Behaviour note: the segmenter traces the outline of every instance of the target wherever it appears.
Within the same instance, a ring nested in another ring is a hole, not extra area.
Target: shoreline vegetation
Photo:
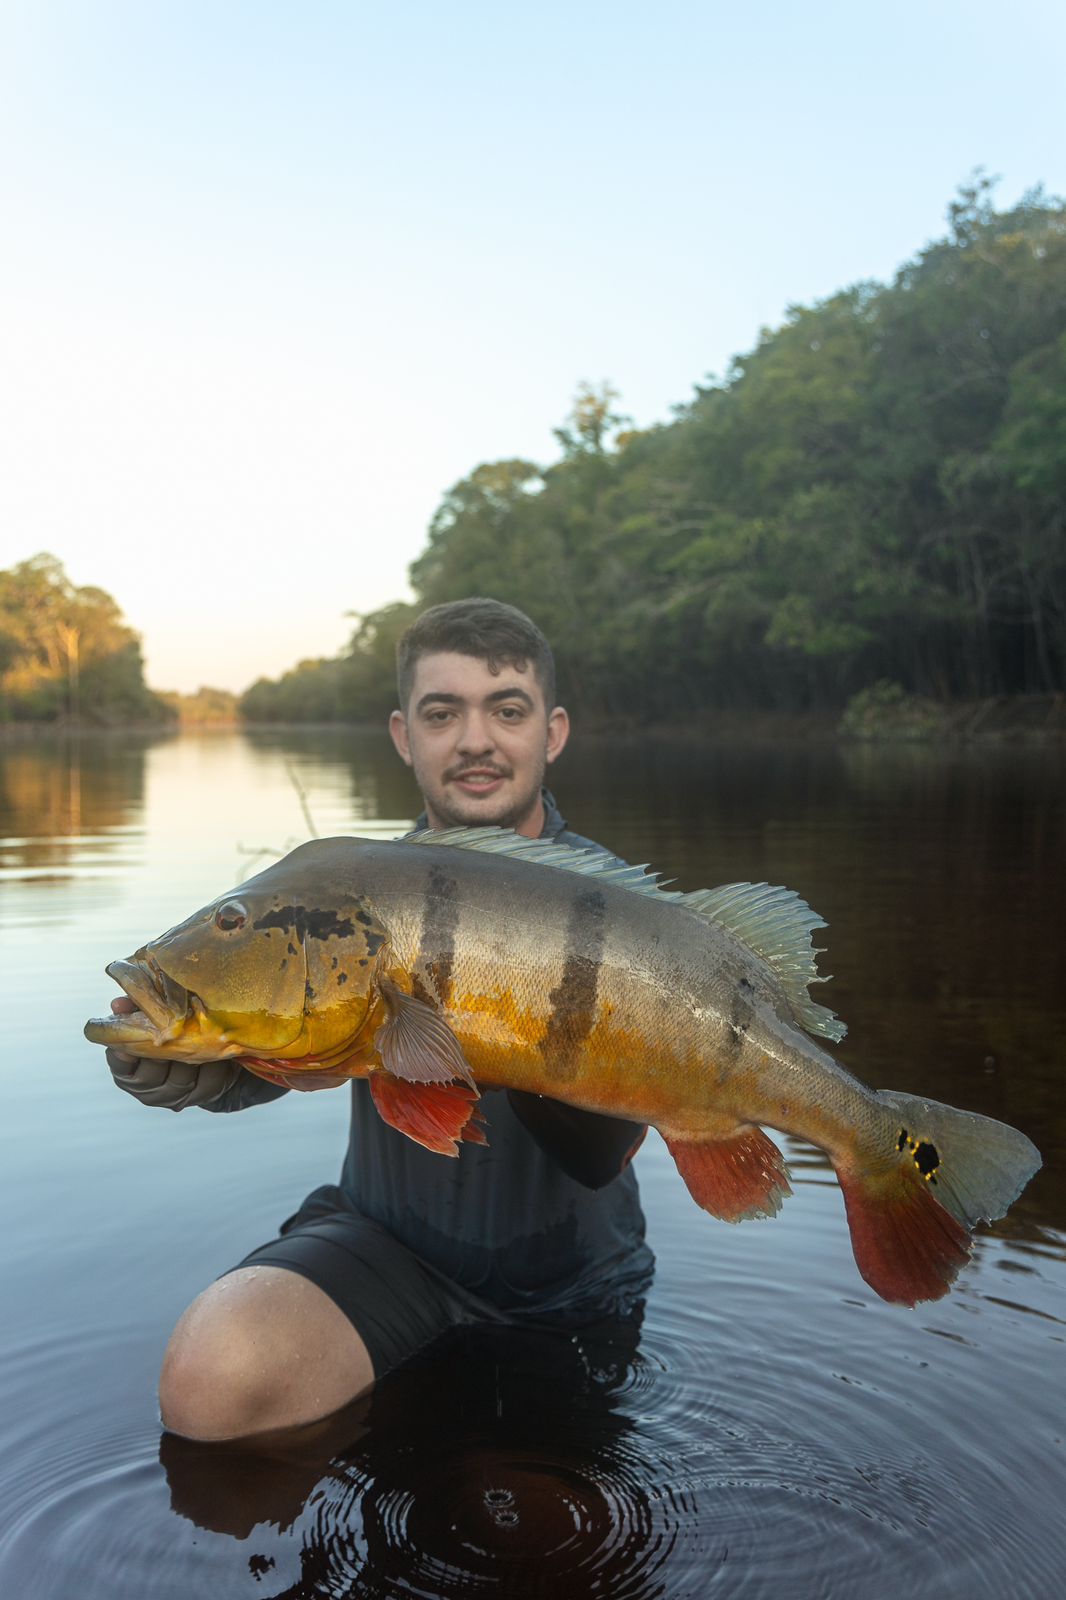
[[[975,701],[939,702],[898,692],[898,685],[881,684],[856,696],[842,715],[826,712],[766,712],[710,711],[683,723],[639,724],[627,719],[582,720],[582,735],[637,736],[659,742],[691,740],[737,743],[800,742],[966,745],[1040,744],[1066,742],[1066,694],[997,696]],[[179,719],[109,724],[65,717],[50,720],[0,723],[0,746],[56,739],[169,738],[187,735],[241,732],[270,733],[322,731],[381,732],[385,723],[368,719],[256,722],[234,716],[195,720]]]
[[[0,573],[0,731],[36,723],[170,729],[237,725],[382,725],[394,703],[395,642],[422,608],[474,594],[490,595],[526,610],[553,641],[561,699],[585,728],[662,733],[673,726],[705,735],[956,742],[1061,737],[1066,686],[1066,202],[1033,189],[1007,212],[993,209],[993,181],[977,173],[948,206],[948,232],[902,266],[891,284],[857,283],[811,306],[798,306],[660,425],[633,429],[612,386],[583,384],[556,438],[560,455],[548,466],[514,458],[480,464],[446,493],[409,574],[414,598],[359,615],[348,648],[333,658],[299,662],[275,680],[262,678],[239,695],[205,686],[192,695],[153,692],[144,682],[140,641],[103,589],[73,586],[56,557],[42,553]]]

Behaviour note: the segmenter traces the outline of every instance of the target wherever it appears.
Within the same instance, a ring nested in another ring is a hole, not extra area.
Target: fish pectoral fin
[[[792,1192],[782,1154],[775,1144],[756,1126],[742,1126],[723,1137],[701,1141],[682,1140],[664,1135],[664,1139],[693,1198],[699,1206],[722,1220],[733,1222],[776,1215],[785,1197]]]
[[[441,1084],[458,1078],[473,1087],[473,1075],[456,1038],[440,1013],[433,1007],[385,979],[380,981],[379,989],[386,1006],[387,1017],[374,1035],[373,1044],[386,1070],[396,1077],[415,1084]]]
[[[458,1140],[487,1144],[475,1103],[479,1097],[475,1088],[456,1083],[408,1083],[383,1070],[370,1073],[369,1085],[377,1111],[385,1122],[431,1151],[453,1157],[458,1156]]]

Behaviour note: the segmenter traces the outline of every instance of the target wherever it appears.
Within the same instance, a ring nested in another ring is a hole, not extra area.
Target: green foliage
[[[519,459],[481,465],[447,493],[410,575],[418,606],[484,593],[515,603],[537,619],[557,649],[562,696],[574,710],[638,722],[697,714],[705,708],[840,709],[850,701],[852,719],[888,715],[878,683],[893,682],[903,697],[946,699],[1063,690],[1066,669],[1066,206],[1036,189],[1005,213],[994,210],[992,181],[978,172],[950,204],[948,236],[922,250],[889,285],[858,284],[809,307],[796,307],[720,380],[703,385],[667,426],[627,433],[612,387],[582,385],[558,437],[562,458],[544,469]],[[413,608],[395,607],[363,619],[342,662],[296,669],[346,706],[369,716],[392,704],[391,642]],[[245,699],[266,705],[268,689],[257,685]]]
[[[0,573],[0,721],[51,720],[68,717],[104,724],[167,721],[172,713],[162,700],[145,687],[139,638],[125,623],[113,597],[93,586],[74,587],[58,559],[44,552]]]
[[[874,741],[928,741],[944,733],[946,720],[942,704],[921,697],[907,694],[899,683],[888,680],[880,680],[850,698],[840,722],[840,732],[847,738]]]

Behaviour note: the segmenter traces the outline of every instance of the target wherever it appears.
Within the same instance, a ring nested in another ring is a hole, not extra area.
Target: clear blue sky
[[[49,548],[77,580],[109,589],[142,635],[154,687],[233,686],[340,647],[351,627],[344,614],[406,596],[406,574],[442,492],[481,461],[519,455],[546,462],[578,381],[611,379],[639,426],[665,419],[707,373],[720,373],[794,302],[811,302],[856,279],[884,278],[943,228],[947,200],[977,164],[1000,176],[1003,205],[1037,182],[1066,190],[1062,83],[1066,9],[1058,0],[787,3],[464,3],[237,0],[7,0],[0,14],[0,306],[0,567]]]

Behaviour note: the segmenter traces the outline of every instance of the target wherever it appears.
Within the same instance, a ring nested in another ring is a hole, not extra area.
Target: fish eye
[[[247,912],[243,904],[235,900],[230,900],[217,908],[214,919],[217,927],[222,931],[228,932],[243,928],[247,920]]]

